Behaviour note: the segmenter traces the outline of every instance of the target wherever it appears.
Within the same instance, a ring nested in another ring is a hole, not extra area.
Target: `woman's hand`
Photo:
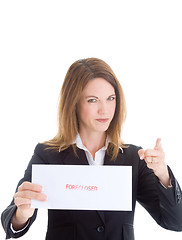
[[[141,160],[145,160],[146,163],[148,168],[153,169],[155,175],[157,176],[164,186],[168,187],[170,183],[170,179],[169,174],[165,160],[165,154],[162,148],[161,140],[162,139],[158,138],[155,145],[154,149],[149,149],[145,150],[141,149],[138,151],[139,156]]]
[[[24,182],[18,187],[18,191],[15,193],[14,198],[14,202],[17,207],[17,210],[12,220],[13,229],[18,230],[24,227],[29,218],[34,214],[35,209],[33,208],[31,208],[31,199],[34,199],[42,201],[46,201],[47,199],[46,195],[41,193],[42,192],[42,188],[40,185],[34,184],[30,182]]]

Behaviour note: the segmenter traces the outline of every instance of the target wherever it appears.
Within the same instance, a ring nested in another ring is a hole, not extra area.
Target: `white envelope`
[[[43,191],[49,199],[45,202],[34,200],[31,201],[31,207],[34,208],[59,209],[86,210],[97,210],[128,211],[132,211],[132,166],[100,166],[78,165],[44,165],[32,165],[32,182],[43,186]]]

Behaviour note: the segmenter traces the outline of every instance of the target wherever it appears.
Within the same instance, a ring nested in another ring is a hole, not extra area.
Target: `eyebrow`
[[[93,95],[89,96],[84,97],[86,98],[94,98],[98,99],[98,97]],[[116,94],[112,94],[107,97],[117,96],[116,95]]]

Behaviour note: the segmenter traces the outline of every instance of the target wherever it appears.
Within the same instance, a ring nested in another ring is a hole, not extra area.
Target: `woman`
[[[35,149],[34,154],[25,172],[24,178],[20,180],[13,201],[2,214],[2,223],[5,230],[7,239],[13,237],[20,237],[26,233],[36,217],[37,209],[30,208],[31,199],[36,199],[42,201],[46,201],[46,197],[42,192],[42,187],[38,185],[31,183],[31,168],[32,164],[100,165],[127,165],[132,166],[132,211],[98,211],[48,210],[48,227],[46,239],[79,240],[95,240],[99,239],[116,240],[134,240],[133,221],[136,201],[143,205],[160,226],[175,231],[182,231],[182,211],[181,190],[169,167],[166,165],[164,153],[161,144],[161,140],[157,139],[155,148],[145,150],[133,145],[125,145],[120,138],[123,123],[126,116],[125,100],[122,88],[112,70],[104,61],[94,58],[90,58],[77,61],[71,65],[64,80],[60,95],[59,114],[59,126],[57,135],[51,140],[37,145]]]

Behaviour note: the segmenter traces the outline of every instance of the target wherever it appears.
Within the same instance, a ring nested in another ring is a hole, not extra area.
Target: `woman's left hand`
[[[170,183],[170,179],[168,170],[167,165],[165,161],[165,154],[162,147],[161,140],[162,139],[158,138],[155,145],[154,149],[149,149],[145,150],[141,149],[138,151],[139,156],[141,160],[145,160],[147,167],[153,170],[155,175],[158,177],[162,184],[166,187],[168,187]]]

